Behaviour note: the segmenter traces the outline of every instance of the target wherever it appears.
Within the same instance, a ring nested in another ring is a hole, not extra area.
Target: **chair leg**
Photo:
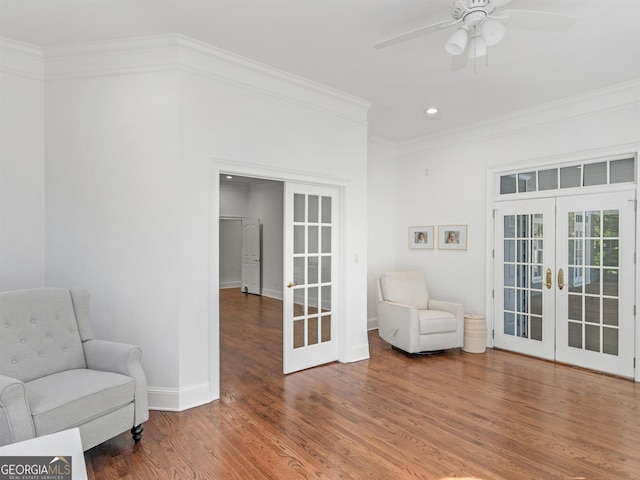
[[[142,436],[143,429],[142,425],[138,425],[133,427],[130,432],[135,443],[137,443],[141,440]]]

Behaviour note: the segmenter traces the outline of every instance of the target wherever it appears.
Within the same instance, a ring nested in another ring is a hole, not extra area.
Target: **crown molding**
[[[59,45],[43,49],[46,66],[46,79],[53,79],[116,75],[161,71],[179,71],[212,77],[243,88],[247,88],[290,100],[318,109],[338,114],[353,121],[366,125],[368,112],[371,102],[322,85],[179,34],[126,38],[80,44]]]
[[[11,39],[0,37],[0,71],[11,74],[39,80],[42,80],[44,76],[44,56],[41,48]]]
[[[558,100],[472,124],[462,125],[439,134],[421,137],[408,141],[398,143],[398,156],[407,155],[427,150],[446,148],[463,143],[477,142],[508,135],[542,125],[554,123],[595,113],[619,108],[633,104],[640,103],[640,78]]]

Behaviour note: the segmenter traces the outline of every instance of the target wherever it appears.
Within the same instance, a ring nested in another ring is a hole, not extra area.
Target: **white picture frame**
[[[438,225],[438,248],[444,250],[466,250],[468,245],[467,234],[467,225]]]
[[[434,226],[411,226],[407,229],[409,230],[408,240],[410,249],[434,249],[434,233],[435,229]]]

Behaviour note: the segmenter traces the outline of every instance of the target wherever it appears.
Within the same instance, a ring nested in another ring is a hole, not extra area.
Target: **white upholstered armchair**
[[[410,354],[431,352],[460,347],[463,345],[464,325],[464,317],[463,306],[459,303],[430,299],[422,272],[417,271],[406,271],[402,272],[385,272],[377,281],[378,301],[377,305],[378,321],[378,330],[380,337],[397,349]]]

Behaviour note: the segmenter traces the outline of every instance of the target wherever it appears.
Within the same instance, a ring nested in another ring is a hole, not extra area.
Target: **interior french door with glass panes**
[[[286,183],[285,188],[285,237],[284,304],[283,313],[284,319],[283,354],[284,374],[338,360],[338,297],[337,292],[338,268],[338,232],[339,192],[337,188]]]
[[[494,296],[494,342],[496,347],[632,378],[634,371],[634,284],[635,270],[634,255],[635,235],[634,190],[613,193],[569,196],[555,198],[498,202],[495,207]]]

